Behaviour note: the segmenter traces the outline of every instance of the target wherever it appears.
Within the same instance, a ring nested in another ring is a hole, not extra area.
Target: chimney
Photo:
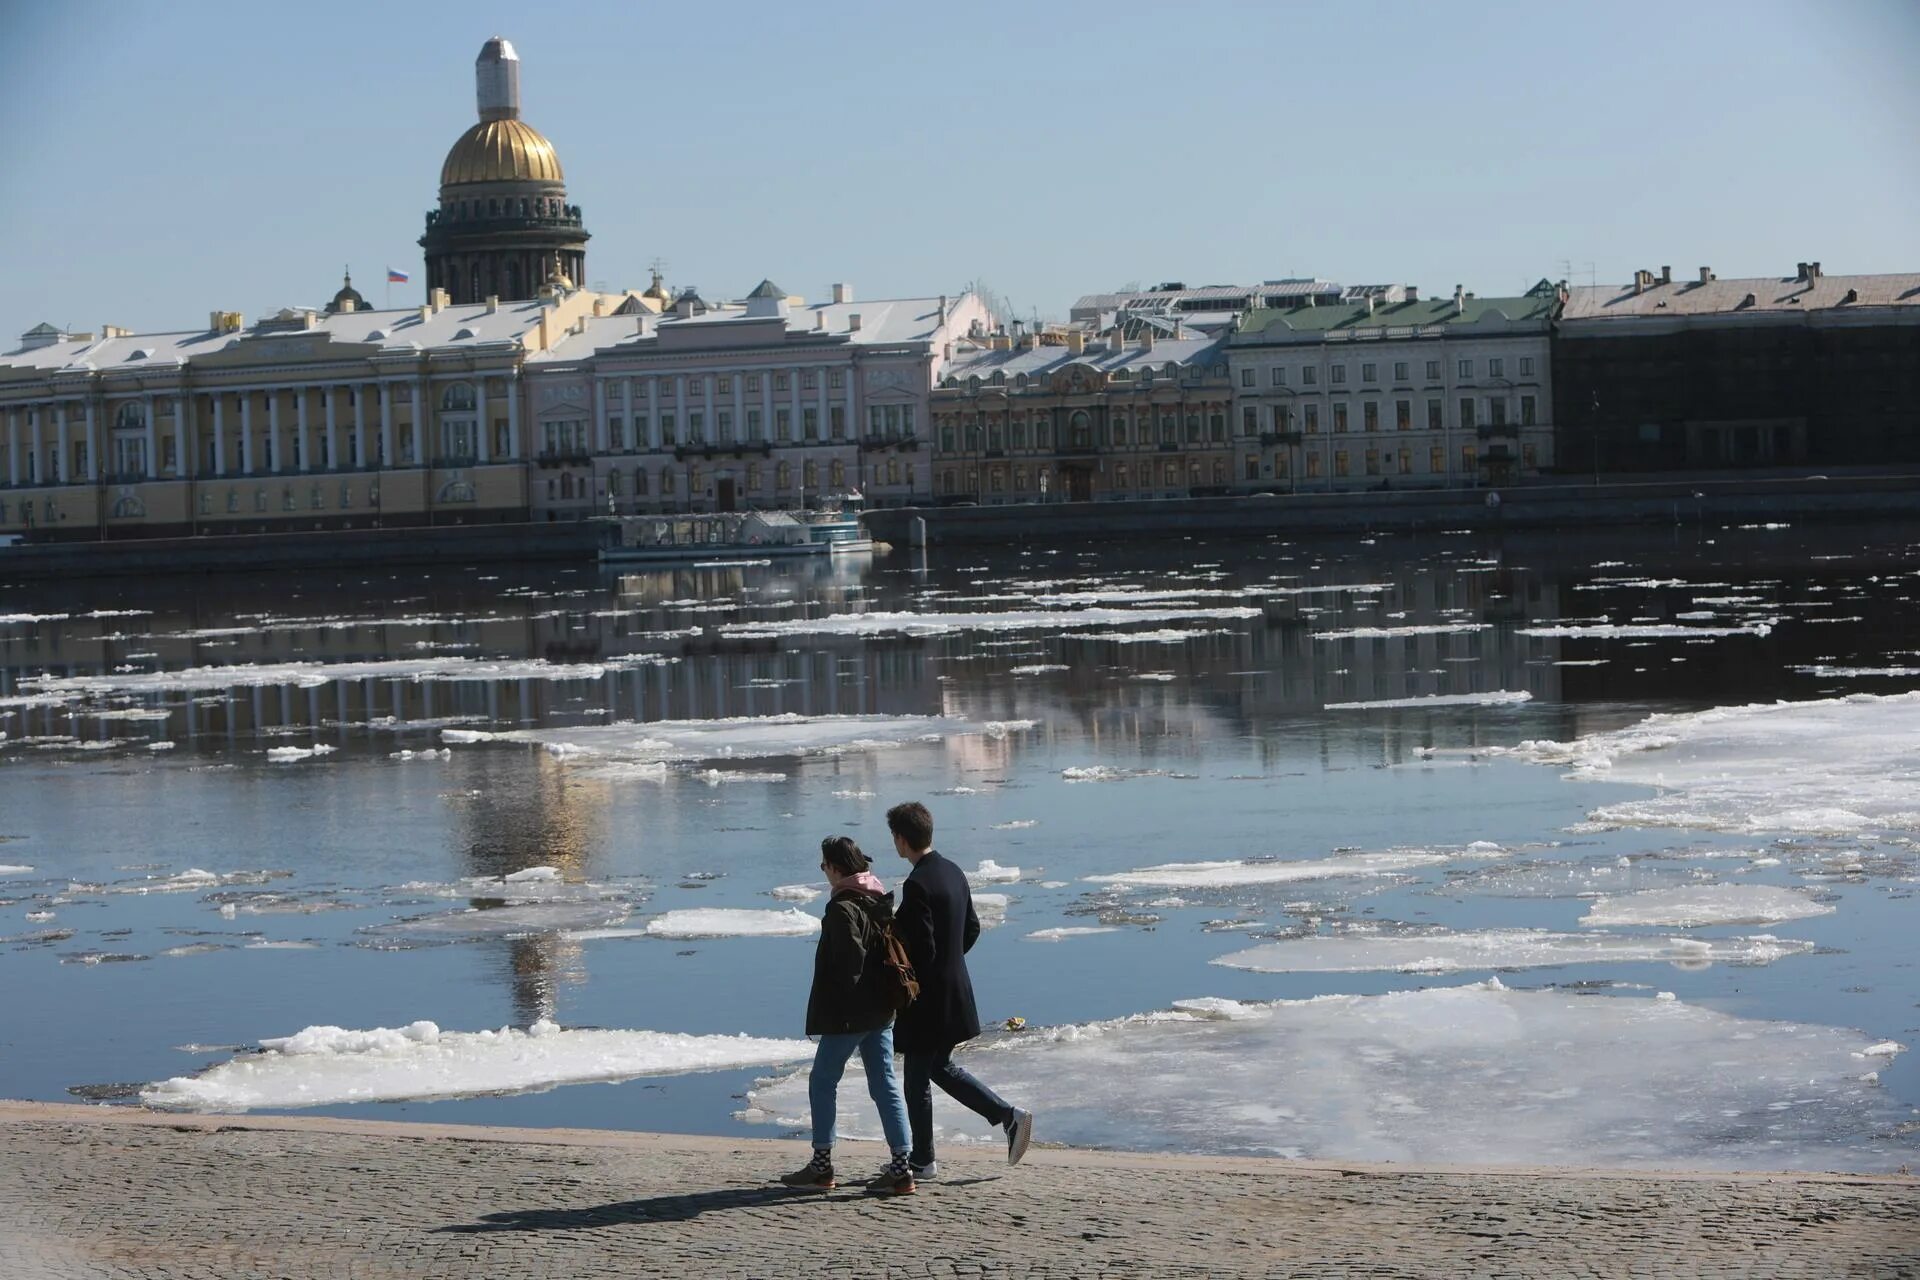
[[[1804,261],[1796,263],[1796,273],[1795,280],[1803,282],[1809,280],[1809,264]]]
[[[1406,288],[1405,300],[1410,303],[1419,301],[1417,286],[1412,285],[1408,285]]]
[[[593,301],[592,306],[592,313],[595,318],[603,317],[605,313],[605,298],[602,296],[596,296]]]
[[[827,313],[823,310],[814,312],[816,321],[815,328],[816,332],[827,332]]]
[[[848,316],[848,332],[851,333],[860,331],[862,327],[862,316],[858,313],[850,313]]]
[[[1856,288],[1849,288],[1841,301],[1844,303],[1853,303],[1858,301],[1859,295]]]
[[[1069,351],[1076,354],[1084,352],[1085,342],[1085,335],[1083,331],[1075,329],[1069,332],[1067,336],[1067,346]]]
[[[100,331],[102,339],[119,339],[131,336],[131,330],[124,327],[108,324],[103,324]]]
[[[1661,275],[1660,284],[1669,286],[1672,282],[1672,269],[1670,265],[1663,265],[1661,268]]]
[[[1120,326],[1116,325],[1109,335],[1109,349],[1117,353],[1124,349],[1125,344],[1123,330]]]
[[[430,305],[435,313],[445,309],[451,305],[450,296],[447,290],[443,288],[435,288],[430,293]]]
[[[1465,295],[1463,285],[1457,282],[1453,297],[1453,309],[1455,314],[1463,314],[1465,309],[1464,304]]]
[[[845,283],[835,283],[831,286],[833,303],[838,304],[851,303],[854,299],[851,285]]]
[[[1821,263],[1816,261],[1808,264],[1809,270],[1809,279],[1817,281],[1818,279],[1822,278],[1823,274]]]
[[[1155,341],[1155,330],[1149,326],[1144,326],[1141,335],[1143,349],[1147,351],[1153,350]]]
[[[1369,317],[1374,316],[1376,301],[1374,295],[1368,294],[1366,298],[1366,312]]]
[[[948,309],[948,296],[943,294],[939,299],[939,307],[938,312],[939,322],[944,324],[946,320]]]
[[[499,310],[500,298],[496,295],[487,295],[485,302],[486,314],[496,314]]]
[[[1699,284],[1704,285],[1712,282],[1716,278],[1709,266],[1701,266],[1699,269]]]
[[[338,310],[342,313],[353,313],[358,309],[353,299],[347,298],[340,301]]]

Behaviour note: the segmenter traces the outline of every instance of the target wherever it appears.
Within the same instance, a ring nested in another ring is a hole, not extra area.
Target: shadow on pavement
[[[435,1227],[435,1233],[471,1234],[518,1231],[576,1230],[641,1223],[690,1221],[706,1213],[765,1207],[782,1203],[821,1199],[845,1199],[850,1197],[778,1186],[727,1189],[663,1196],[587,1207],[514,1210],[483,1215],[478,1222]]]

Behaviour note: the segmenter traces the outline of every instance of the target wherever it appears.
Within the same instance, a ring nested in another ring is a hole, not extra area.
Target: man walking
[[[950,1059],[955,1046],[977,1037],[981,1029],[965,957],[981,932],[964,871],[933,849],[933,819],[924,804],[910,802],[891,807],[886,816],[897,853],[913,866],[904,884],[895,926],[921,983],[919,997],[897,1018],[894,1045],[905,1057],[905,1092],[912,1139],[910,1163],[914,1178],[929,1181],[938,1174],[933,1138],[931,1085],[936,1083],[949,1095],[1007,1132],[1009,1164],[1018,1164],[1031,1144],[1033,1114],[1010,1104]]]

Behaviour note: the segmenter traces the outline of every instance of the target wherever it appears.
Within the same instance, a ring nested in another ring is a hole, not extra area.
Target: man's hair
[[[896,805],[888,810],[886,817],[890,832],[904,840],[915,851],[930,849],[932,845],[934,828],[932,816],[924,804],[916,801]]]

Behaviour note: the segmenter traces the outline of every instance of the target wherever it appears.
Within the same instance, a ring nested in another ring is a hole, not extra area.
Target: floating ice
[[[1489,623],[1460,623],[1409,625],[1394,627],[1362,627],[1340,630],[1313,632],[1312,639],[1319,640],[1397,638],[1432,635],[1473,633],[1489,629]]]
[[[1575,860],[1539,859],[1504,865],[1449,872],[1447,881],[1429,891],[1436,895],[1477,894],[1495,897],[1530,898],[1573,898],[1632,892],[1696,882],[1708,876],[1702,869],[1651,858],[1630,858],[1607,856]]]
[[[795,909],[772,910],[726,908],[692,908],[671,910],[647,921],[645,931],[648,936],[673,939],[690,939],[728,937],[806,937],[819,933],[821,926],[819,918]]]
[[[1067,640],[1123,644],[1179,644],[1195,638],[1231,634],[1228,630],[1220,628],[1163,628],[1141,631],[1069,632],[1060,638]]]
[[[1183,1009],[1095,1023],[1027,1031],[961,1050],[958,1060],[1045,1117],[1047,1139],[1075,1146],[1380,1161],[1684,1168],[1891,1170],[1913,1159],[1912,1139],[1896,1132],[1913,1116],[1864,1075],[1858,1053],[1874,1043],[1857,1032],[1832,1027],[1742,1019],[1679,1001],[1508,990],[1495,981],[1465,987],[1260,1003],[1182,1001]],[[792,1126],[807,1116],[805,1072],[755,1087],[743,1118]],[[840,1112],[844,1137],[879,1136],[863,1081],[846,1080]],[[935,1113],[961,1140],[1004,1141],[998,1130],[955,1105]]]
[[[28,874],[33,872],[35,868],[29,865],[17,864],[0,864],[0,875],[11,876]]]
[[[1121,889],[1144,888],[1214,888],[1287,883],[1312,880],[1386,875],[1449,862],[1457,855],[1421,850],[1393,850],[1381,852],[1342,854],[1326,858],[1291,861],[1225,861],[1163,864],[1130,871],[1084,877],[1088,882],[1112,885]]]
[[[392,937],[425,940],[459,940],[498,937],[516,937],[599,928],[618,924],[629,916],[632,907],[624,902],[574,902],[561,901],[523,903],[439,913],[365,927],[361,932],[376,938]]]
[[[997,830],[1014,830],[1029,829],[1038,825],[1037,820],[1012,820],[1004,822],[993,824],[992,829]]]
[[[294,746],[288,746],[269,748],[265,754],[270,761],[279,762],[291,762],[336,752],[337,748],[327,744],[317,744],[312,747],[306,748]]]
[[[971,897],[978,920],[983,928],[993,928],[1003,924],[1012,899],[1008,894],[995,892],[973,893]]]
[[[1624,897],[1598,899],[1579,923],[1586,925],[1660,925],[1684,927],[1729,924],[1764,924],[1833,913],[1833,906],[1816,902],[1796,889],[1756,884],[1708,884],[1634,893]]]
[[[975,883],[1009,883],[1017,881],[1021,874],[1021,868],[1003,866],[990,859],[981,860],[975,871],[968,873],[968,879]]]
[[[830,715],[784,715],[679,721],[622,722],[605,725],[496,731],[444,729],[442,739],[451,743],[512,742],[540,745],[562,757],[583,756],[650,765],[672,762],[793,756],[880,748],[930,738],[1005,731],[1006,726],[982,724],[948,716]]]
[[[1411,935],[1359,932],[1281,940],[1232,953],[1212,961],[1221,966],[1265,972],[1359,972],[1384,970],[1423,973],[1561,966],[1568,964],[1666,962],[1688,968],[1717,963],[1756,965],[1813,949],[1813,943],[1760,936],[1707,941],[1681,937],[1634,937],[1594,934],[1574,934],[1525,929],[1502,929],[1489,931]]]
[[[1593,812],[1592,820],[1610,825],[1712,828],[1742,833],[1783,832],[1844,835],[1876,830],[1920,830],[1920,790],[1915,787],[1920,748],[1920,691],[1884,696],[1858,694],[1834,699],[1724,707],[1691,713],[1655,714],[1632,726],[1566,743],[1531,741],[1495,752],[1571,769],[1567,776],[1580,781],[1609,781],[1663,788],[1658,796],[1612,803]]]
[[[558,868],[550,865],[538,865],[500,876],[502,883],[517,884],[535,882],[550,882],[562,880],[562,874]]]
[[[824,890],[809,884],[793,884],[774,887],[769,894],[777,900],[803,902],[810,902],[820,897]]]
[[[1406,698],[1324,704],[1324,710],[1417,709],[1468,706],[1501,706],[1522,704],[1531,700],[1532,694],[1526,691],[1500,691],[1496,692],[1418,696]]]
[[[374,1101],[426,1100],[465,1096],[543,1091],[558,1085],[780,1064],[810,1058],[814,1047],[805,1040],[760,1038],[743,1035],[695,1035],[644,1030],[563,1029],[544,1019],[525,1031],[442,1032],[433,1022],[415,1022],[404,1028],[346,1029],[330,1026],[311,1026],[292,1036],[261,1041],[261,1054],[237,1057],[194,1076],[177,1077],[151,1085],[139,1095],[147,1106],[171,1110],[240,1112],[256,1108],[286,1109]]]
[[[1116,926],[1071,926],[1042,929],[1026,935],[1026,940],[1044,942],[1056,942],[1076,937],[1117,932],[1121,930]]]
[[[154,672],[123,672],[33,677],[30,682],[43,693],[72,695],[147,694],[289,685],[306,688],[359,680],[480,681],[539,679],[568,681],[598,679],[621,664],[554,664],[543,659],[489,660],[450,656],[441,657],[330,663],[306,662],[200,667]],[[651,655],[637,655],[621,660],[623,664],[661,660]]]
[[[810,619],[724,624],[717,628],[721,634],[748,637],[780,637],[800,635],[861,635],[898,634],[933,636],[972,630],[995,631],[1065,629],[1093,625],[1116,626],[1197,619],[1240,619],[1261,617],[1261,609],[1241,606],[1211,608],[1151,609],[1090,608],[969,613],[874,612],[830,614]]]
[[[1070,670],[1069,666],[1062,664],[1030,664],[1009,668],[1009,674],[1015,676],[1025,676],[1045,674]]]
[[[778,782],[787,781],[787,774],[777,772],[707,769],[691,775],[697,780],[710,787],[716,787],[727,784]]]
[[[1758,621],[1747,625],[1731,627],[1702,627],[1667,624],[1606,624],[1517,628],[1516,634],[1532,637],[1545,638],[1648,639],[1657,638],[1715,638],[1745,635],[1759,637],[1770,635],[1773,628],[1772,621]]]
[[[1920,667],[1905,666],[1857,667],[1816,664],[1792,667],[1794,671],[1825,679],[1843,679],[1881,677],[1900,678],[1920,676]]]

